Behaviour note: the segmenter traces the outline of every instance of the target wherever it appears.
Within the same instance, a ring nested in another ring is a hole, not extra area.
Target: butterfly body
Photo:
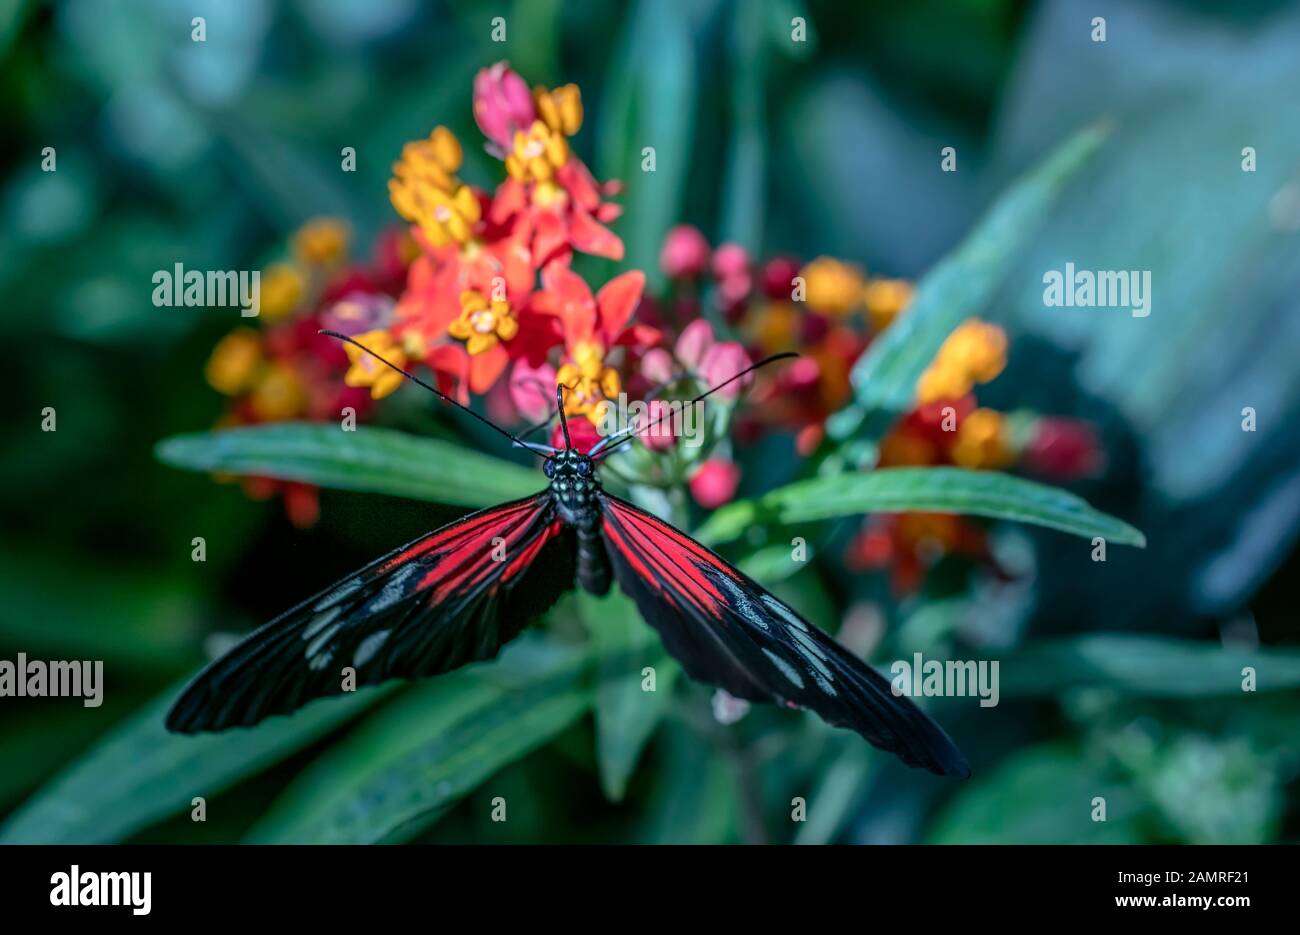
[[[559,452],[544,463],[544,472],[551,482],[550,492],[556,512],[565,524],[575,529],[577,536],[577,582],[585,590],[597,596],[607,594],[611,584],[611,568],[600,533],[602,492],[592,458],[571,449]]]

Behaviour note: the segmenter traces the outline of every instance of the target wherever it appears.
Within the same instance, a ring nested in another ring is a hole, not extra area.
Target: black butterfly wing
[[[969,776],[969,768],[962,754],[939,726],[906,697],[893,695],[890,682],[725,560],[660,519],[616,497],[602,495],[604,535],[616,579],[692,678],[719,686],[736,697],[811,709],[832,725],[851,728],[874,745],[899,756],[905,763],[945,775]]]
[[[429,676],[492,657],[574,584],[575,547],[573,535],[556,515],[549,491],[470,515],[399,548],[263,626],[201,672],[185,689],[167,716],[168,730],[189,733],[255,724],[269,715],[291,712],[312,699],[342,692],[344,666],[355,670],[357,685],[380,683],[392,678]]]

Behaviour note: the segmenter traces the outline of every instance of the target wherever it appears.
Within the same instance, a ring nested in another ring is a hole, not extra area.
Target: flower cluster
[[[661,267],[674,283],[672,294],[663,304],[665,317],[690,319],[707,302],[745,337],[748,354],[755,356],[795,349],[802,354],[757,395],[760,403],[740,426],[749,438],[772,426],[794,431],[798,450],[808,455],[822,443],[826,418],[850,399],[850,371],[871,342],[904,313],[914,293],[910,281],[867,275],[858,265],[825,255],[806,262],[792,256],[778,256],[756,264],[734,243],[713,248],[697,229],[684,225],[671,230],[660,255]],[[1007,338],[1000,327],[973,318],[960,325],[946,340],[917,384],[917,405],[902,417],[881,442],[878,467],[951,465],[978,470],[1020,469],[1066,481],[1095,472],[1100,463],[1100,446],[1089,425],[1076,421],[1021,412],[1009,416],[976,403],[975,388],[999,377],[1007,362]],[[889,568],[900,593],[915,589],[927,568],[945,554],[988,561],[984,528],[978,521],[951,514],[910,513],[869,517],[849,547],[847,560],[855,568]]]
[[[347,359],[338,341],[318,334],[325,327],[352,334],[361,333],[390,316],[394,298],[404,279],[412,249],[403,233],[394,231],[381,238],[375,256],[367,263],[348,262],[349,236],[347,225],[335,219],[322,218],[309,221],[294,234],[290,258],[267,267],[262,276],[260,313],[256,327],[242,325],[229,333],[216,344],[204,369],[207,382],[229,400],[220,424],[227,427],[286,421],[333,421],[349,408],[360,419],[368,412],[369,394],[343,385]],[[281,493],[288,516],[296,525],[311,525],[318,515],[318,491],[310,485],[255,476],[240,478],[248,494],[261,499]]]
[[[493,419],[501,424],[551,423],[553,445],[561,443],[553,392],[559,383],[572,442],[587,451],[610,426],[611,409],[625,398],[648,402],[631,420],[639,441],[619,455],[618,477],[635,484],[684,488],[706,509],[733,499],[742,479],[729,436],[746,443],[769,431],[789,432],[803,455],[821,447],[827,419],[850,399],[852,366],[873,340],[905,312],[914,291],[906,280],[869,275],[853,263],[827,256],[806,260],[782,254],[759,262],[737,243],[711,244],[698,229],[684,224],[669,231],[659,256],[666,289],[648,296],[643,272],[627,271],[594,289],[572,266],[575,253],[621,260],[624,244],[608,226],[619,216],[617,181],[597,182],[570,144],[583,125],[582,95],[575,85],[530,88],[504,61],[479,72],[473,84],[473,113],[487,152],[501,162],[501,179],[489,190],[460,178],[465,154],[457,137],[443,125],[403,147],[389,183],[390,203],[407,226],[384,237],[369,264],[347,264],[347,229],[335,220],[312,221],[294,235],[291,260],[270,267],[263,276],[261,329],[237,329],[217,346],[207,368],[209,383],[231,399],[225,423],[338,419],[345,406],[358,416],[402,385],[403,378],[374,355],[403,368],[428,368],[442,391],[466,405],[479,396]],[[901,418],[880,444],[880,466],[951,465],[975,469],[1022,468],[1061,477],[1079,476],[1097,467],[1099,446],[1082,423],[978,407],[974,389],[996,378],[1007,364],[1007,339],[999,327],[972,319],[952,333],[918,383],[916,407]],[[952,515],[907,514],[868,520],[848,552],[855,567],[891,566],[901,589],[914,587],[926,565],[942,554],[986,555],[981,525]],[[801,357],[767,373],[730,384],[713,396],[703,444],[681,444],[676,404],[735,378],[760,357],[794,349]],[[317,509],[313,488],[256,478],[246,481],[253,493],[283,492],[295,522],[311,522]],[[316,334],[322,327],[348,334],[375,354]],[[732,404],[747,389],[758,404],[740,415]]]
[[[623,256],[623,242],[606,227],[621,211],[608,198],[619,191],[615,183],[598,184],[568,143],[584,122],[581,95],[576,86],[531,89],[503,62],[480,72],[474,82],[473,114],[491,153],[502,161],[505,177],[491,192],[460,179],[464,155],[459,139],[440,125],[425,139],[406,144],[395,164],[389,190],[393,207],[408,223],[417,252],[389,323],[357,338],[398,365],[428,366],[444,392],[468,404],[471,394],[486,395],[499,386],[507,389],[494,403],[512,416],[538,411],[540,387],[554,382],[557,364],[571,390],[568,412],[599,419],[601,403],[619,391],[618,375],[606,361],[616,347],[653,342],[655,335],[629,325],[645,282],[640,273],[627,273],[611,281],[595,294],[569,266],[575,251],[617,260]],[[359,349],[352,348],[349,385],[369,387],[375,399],[394,391],[400,378]]]

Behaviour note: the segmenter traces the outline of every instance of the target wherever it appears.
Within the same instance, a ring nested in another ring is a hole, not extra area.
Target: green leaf
[[[592,703],[587,653],[527,635],[511,645],[498,662],[464,668],[415,687],[367,720],[297,777],[248,836],[251,841],[267,843],[369,843],[410,838],[438,819],[445,809],[508,764],[543,745],[582,716]]]
[[[736,502],[715,512],[698,531],[700,540],[710,544],[734,539],[755,523],[798,523],[867,513],[923,511],[966,514],[1035,524],[1086,537],[1099,536],[1114,544],[1145,546],[1145,537],[1132,526],[1090,507],[1084,500],[1066,491],[1005,474],[946,467],[927,468],[891,468],[813,478],[783,487],[755,500]]]
[[[921,279],[907,311],[875,341],[854,366],[852,378],[857,404],[835,418],[831,433],[841,439],[857,433],[877,439],[898,414],[915,405],[917,380],[934,358],[941,344],[963,319],[979,314],[987,305],[1015,258],[1045,217],[1068,182],[1108,136],[1109,128],[1101,124],[1082,130],[1059,147],[1045,162],[1012,185],[998,200],[971,234]]]
[[[1300,650],[1266,648],[1233,650],[1214,643],[1160,637],[1114,634],[1098,634],[1029,644],[1001,661],[1000,690],[1003,696],[1055,696],[1072,687],[1101,686],[1147,697],[1182,697],[1241,696],[1244,668],[1253,667],[1257,678],[1256,691],[1263,692],[1300,689]]]
[[[853,806],[866,786],[872,761],[866,745],[857,742],[855,737],[829,765],[819,778],[818,783],[810,798],[806,821],[799,828],[794,837],[794,843],[803,845],[831,843],[852,816]]]
[[[735,843],[739,838],[739,798],[735,779],[723,756],[704,738],[686,728],[677,718],[667,723],[656,744],[656,755],[661,758],[662,766],[635,837],[636,843],[655,844],[714,844]]]
[[[1141,827],[1147,807],[1144,799],[1123,776],[1107,774],[1101,765],[1066,744],[1036,747],[1008,757],[996,770],[973,779],[960,790],[931,828],[927,843],[1146,843]],[[1105,799],[1106,821],[1092,821],[1093,803],[1098,796]]]
[[[537,492],[546,483],[540,473],[445,441],[419,438],[385,428],[362,427],[346,432],[331,423],[279,423],[261,426],[175,436],[159,443],[156,450],[159,459],[175,467],[300,481],[330,488],[387,494],[463,506],[484,507]]]
[[[669,706],[679,666],[667,655],[655,631],[642,620],[634,604],[620,592],[612,591],[606,597],[598,598],[584,592],[578,598],[581,615],[589,631],[596,656],[597,675],[595,716],[598,769],[603,790],[611,801],[620,801],[643,750]],[[655,691],[644,691],[642,671],[647,665],[655,669]]]
[[[138,830],[189,807],[194,796],[209,798],[300,750],[374,703],[386,689],[366,689],[353,695],[318,701],[289,718],[275,717],[253,728],[191,736],[168,733],[163,725],[165,714],[177,695],[174,688],[110,732],[101,742],[50,782],[0,827],[0,843],[118,843]]]
[[[598,159],[602,178],[621,178],[626,187],[622,200],[627,218],[636,218],[636,224],[614,225],[625,244],[625,267],[645,270],[652,292],[664,283],[657,259],[666,232],[678,221],[692,162],[696,63],[694,25],[705,14],[698,3],[689,4],[679,0],[641,0],[631,7],[606,86],[600,124],[602,128]],[[646,147],[653,147],[654,171],[643,171]]]
[[[0,549],[0,592],[6,596],[0,608],[0,639],[7,645],[21,647],[31,655],[47,653],[68,658],[100,659],[111,667],[153,668],[175,674],[194,662],[194,636],[202,631],[201,602],[193,586],[168,579],[160,570],[134,566],[106,566],[69,553],[5,549]]]

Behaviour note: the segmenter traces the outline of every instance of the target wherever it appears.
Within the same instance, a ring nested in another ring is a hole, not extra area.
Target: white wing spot
[[[313,611],[321,611],[337,603],[360,588],[363,583],[359,574],[323,596],[313,607]]]
[[[343,606],[336,606],[318,614],[304,630],[300,637],[304,640],[311,640],[322,628],[331,623],[343,612]]]
[[[381,611],[389,608],[402,599],[406,594],[407,580],[421,570],[415,563],[411,563],[396,571],[380,592],[365,605],[365,613],[371,613]]]
[[[333,623],[327,627],[312,640],[308,645],[305,651],[305,655],[309,660],[313,660],[340,628],[338,623]],[[329,653],[325,653],[326,660],[328,660]]]
[[[362,640],[354,652],[353,665],[358,668],[364,665],[373,658],[389,637],[391,630],[386,629],[371,634]]]
[[[794,614],[792,610],[772,596],[764,594],[761,599],[764,605],[797,630],[807,632],[807,626],[804,621]]]
[[[766,648],[763,648],[763,652],[782,673],[786,679],[800,689],[804,689],[804,682],[796,670],[787,662]]]

